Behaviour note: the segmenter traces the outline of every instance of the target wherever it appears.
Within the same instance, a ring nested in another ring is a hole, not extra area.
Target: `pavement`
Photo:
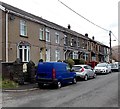
[[[26,83],[28,82],[24,83],[24,85],[19,85],[19,87],[13,88],[2,89],[3,92],[18,92],[27,91],[31,91],[39,89],[37,83]]]

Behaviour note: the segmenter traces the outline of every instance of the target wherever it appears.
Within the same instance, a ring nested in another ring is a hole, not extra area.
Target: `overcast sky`
[[[71,11],[63,5],[57,0],[1,0],[1,1],[9,4],[16,7],[28,12],[34,14],[50,21],[58,24],[65,27],[69,24],[71,25],[71,29],[80,33],[84,35],[87,32],[90,38],[93,36],[95,37],[95,40],[97,40],[109,46],[109,32],[103,30],[93,25],[82,18],[76,14]],[[60,0],[78,13],[91,21],[96,24],[108,30],[111,30],[118,39],[118,4],[119,0]],[[118,45],[118,41],[112,41],[112,46],[117,45]],[[112,40],[116,39],[115,38],[112,34]]]

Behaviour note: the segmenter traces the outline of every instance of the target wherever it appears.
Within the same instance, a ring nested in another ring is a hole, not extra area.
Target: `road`
[[[3,107],[118,107],[118,72],[115,72],[110,74],[104,75],[98,75],[95,79],[91,79],[87,81],[78,81],[77,84],[72,85],[68,85],[59,89],[52,89],[48,88],[25,92],[4,92],[3,95]]]

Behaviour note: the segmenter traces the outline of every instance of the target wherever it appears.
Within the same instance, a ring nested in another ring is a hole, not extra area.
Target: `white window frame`
[[[46,41],[49,42],[50,42],[50,30],[49,32],[47,28],[46,31]]]
[[[44,52],[40,51],[40,59],[43,59],[43,53]]]
[[[18,56],[20,59],[20,50],[22,50],[22,60],[20,61],[25,62],[29,62],[30,60],[30,46],[24,45],[20,45],[23,47],[18,46]],[[26,51],[26,61],[25,58],[25,49]]]
[[[27,26],[26,21],[22,20],[20,20],[20,35],[23,36],[27,36]]]
[[[74,38],[71,38],[71,46],[75,45],[74,44]]]
[[[78,59],[78,52],[73,52],[73,59]]]
[[[58,45],[59,43],[59,34],[57,33],[55,33],[56,37],[55,35],[55,41]]]
[[[40,28],[39,34],[39,38],[40,40],[44,40],[44,28]]]
[[[46,62],[49,62],[50,60],[50,49],[46,49]]]
[[[55,52],[55,61],[61,60],[60,59],[60,50],[56,49]]]
[[[67,42],[67,35],[64,35],[64,43],[66,46]]]
[[[80,47],[80,41],[77,41],[77,46]]]

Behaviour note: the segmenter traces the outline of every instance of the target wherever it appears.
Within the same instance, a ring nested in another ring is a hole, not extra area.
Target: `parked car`
[[[119,72],[120,70],[120,63],[118,62],[113,62],[115,63],[111,63],[111,70],[114,71],[115,71]]]
[[[111,66],[107,63],[100,63],[96,65],[94,69],[94,71],[96,74],[99,73],[111,73]]]
[[[87,81],[89,77],[90,78],[95,78],[96,76],[95,72],[94,72],[92,67],[88,65],[74,65],[73,68],[75,70],[76,74],[77,77],[80,78],[85,78],[83,79]]]
[[[76,84],[77,80],[76,82],[76,73],[70,70],[70,68],[66,63],[60,62],[40,62],[38,65],[36,79],[39,87],[43,87],[45,83],[46,84],[53,85],[57,88],[61,88],[62,85],[67,83],[72,82],[74,84]]]

